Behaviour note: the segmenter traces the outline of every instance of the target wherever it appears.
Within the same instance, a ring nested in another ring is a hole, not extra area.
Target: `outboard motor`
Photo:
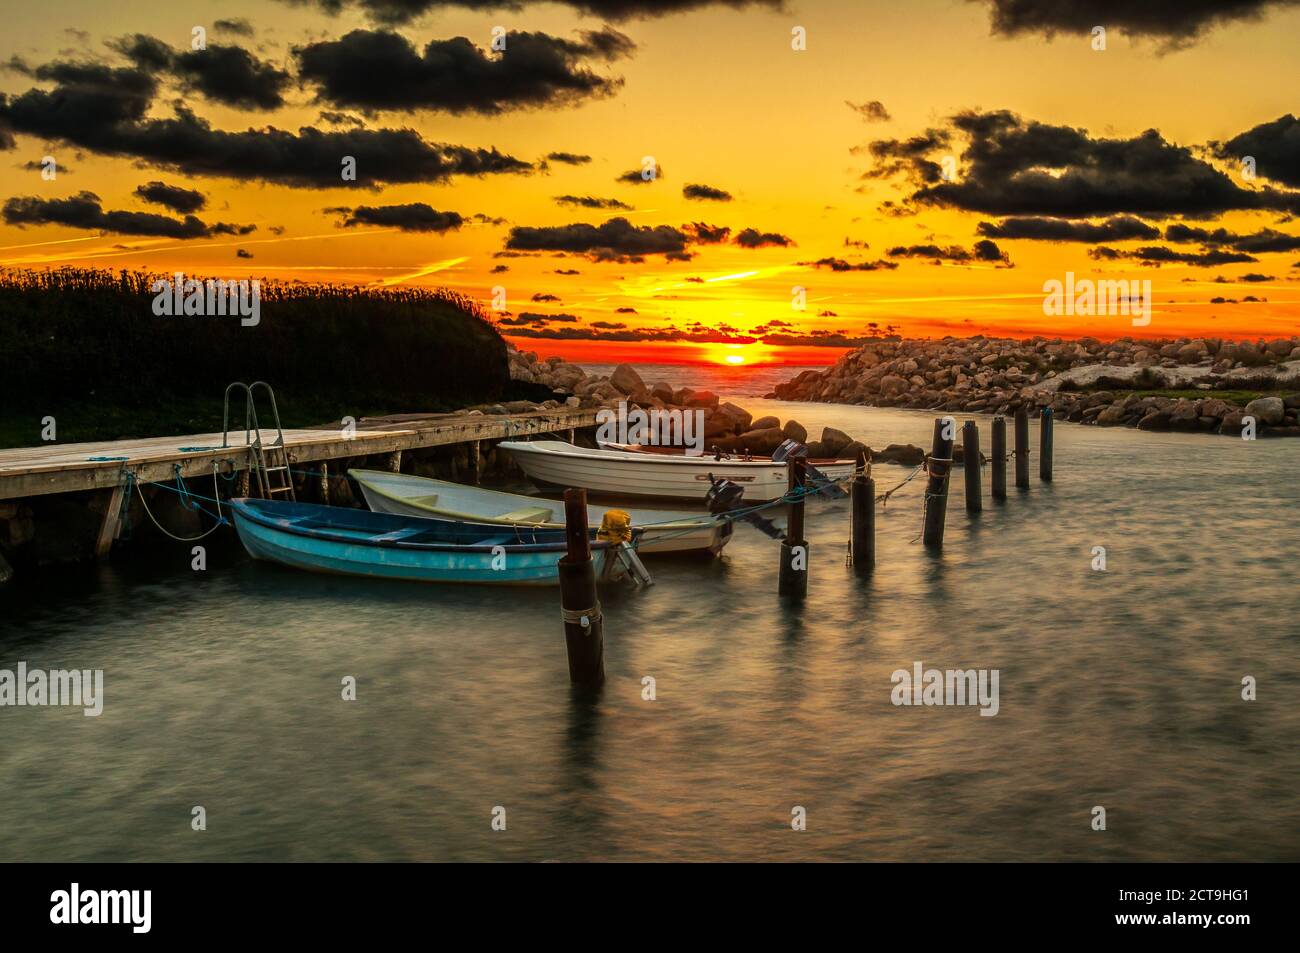
[[[720,517],[726,517],[731,513],[743,509],[743,500],[744,488],[735,482],[722,478],[716,478],[710,473],[711,486],[706,495],[706,503],[711,514]],[[729,521],[737,519],[745,521],[773,539],[784,540],[784,534],[774,523],[754,511],[729,518]]]
[[[846,498],[849,494],[810,464],[805,463],[805,470],[808,485],[812,486],[819,494],[832,498]],[[774,463],[783,463],[790,459],[806,459],[809,452],[807,446],[792,439],[787,439],[774,450],[771,458]]]

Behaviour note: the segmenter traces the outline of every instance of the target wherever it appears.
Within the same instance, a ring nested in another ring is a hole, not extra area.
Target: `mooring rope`
[[[129,470],[125,473],[129,484],[134,484],[144,511],[159,531],[173,540],[183,542],[194,542],[205,538],[230,521],[221,514],[221,502],[219,497],[218,468],[215,460],[213,470],[214,492],[216,496],[209,498],[188,490],[181,477],[179,465],[174,465],[175,476],[178,486],[174,488],[162,482],[153,482],[149,484],[181,495],[183,505],[192,510],[196,510],[212,517],[216,520],[215,524],[208,530],[196,537],[181,537],[174,534],[161,525],[150,509],[143,493],[142,485]],[[216,503],[218,512],[214,515],[191,500],[204,499]]]

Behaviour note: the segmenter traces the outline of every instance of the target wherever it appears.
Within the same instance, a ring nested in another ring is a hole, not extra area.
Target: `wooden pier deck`
[[[129,470],[139,483],[173,480],[178,465],[182,477],[211,476],[215,462],[226,472],[249,469],[251,458],[242,428],[229,434],[231,446],[222,448],[222,434],[204,434],[68,444],[53,443],[36,447],[0,450],[0,500],[97,489],[113,489],[122,486],[124,470]],[[481,440],[506,439],[536,434],[559,433],[596,424],[596,409],[565,409],[499,415],[413,414],[361,419],[352,435],[346,437],[341,428],[285,429],[284,436],[290,464],[432,447]],[[263,428],[263,441],[274,439],[274,430]]]

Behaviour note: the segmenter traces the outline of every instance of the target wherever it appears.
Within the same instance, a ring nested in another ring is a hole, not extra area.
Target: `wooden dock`
[[[127,470],[141,483],[173,480],[179,465],[181,477],[211,476],[215,464],[226,474],[249,469],[252,459],[242,428],[229,434],[231,446],[222,447],[222,434],[204,434],[68,444],[53,443],[37,447],[0,450],[0,500],[99,489],[116,489],[122,486]],[[285,429],[284,438],[290,464],[482,441],[515,438],[538,434],[562,433],[596,424],[596,409],[564,409],[497,415],[439,414],[413,414],[361,419],[353,433],[347,435],[341,428]],[[263,441],[273,440],[275,431],[263,428]]]

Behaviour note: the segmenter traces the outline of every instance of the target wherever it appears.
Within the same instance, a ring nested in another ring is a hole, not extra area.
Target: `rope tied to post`
[[[563,622],[578,624],[585,630],[590,631],[592,624],[602,620],[601,604],[597,601],[591,608],[576,610],[561,608]]]

